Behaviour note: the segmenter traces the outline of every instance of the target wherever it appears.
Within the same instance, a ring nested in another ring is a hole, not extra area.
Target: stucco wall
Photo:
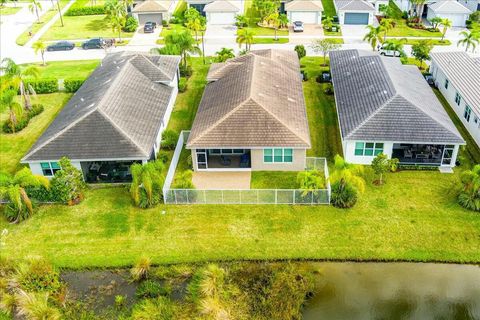
[[[172,95],[168,104],[161,126],[157,135],[156,140],[154,147],[155,158],[160,148],[161,139],[161,135],[168,125],[178,93],[178,81],[177,74],[174,79],[169,85],[173,87],[174,87],[174,92],[173,90]]]
[[[264,163],[263,154],[263,149],[252,149],[251,152],[251,170],[254,171],[301,171],[305,169],[306,157],[306,149],[293,149],[293,163]]]
[[[39,175],[43,176],[43,173],[40,162],[30,162],[28,164],[33,174]],[[79,161],[71,161],[71,164],[78,169],[82,171],[82,169],[81,165]],[[54,176],[45,176],[50,179]],[[56,162],[54,161],[48,161],[51,162]],[[59,161],[58,159],[57,162]]]
[[[343,146],[344,150],[345,160],[350,163],[359,164],[370,165],[375,156],[359,156],[355,155],[355,145],[357,141],[344,141]],[[384,142],[384,148],[383,153],[387,155],[389,159],[391,158],[393,147],[393,142]],[[382,142],[380,141],[367,141],[370,142]],[[362,140],[357,142],[363,142]]]

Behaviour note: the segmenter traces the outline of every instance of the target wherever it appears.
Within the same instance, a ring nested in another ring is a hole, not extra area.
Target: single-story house
[[[155,158],[160,147],[161,135],[168,123],[178,91],[178,83],[180,56],[162,56],[131,52],[118,52],[107,55],[71,99],[23,158],[21,162],[29,165],[33,173],[51,178],[59,168],[58,160],[65,156],[71,160],[73,165],[82,171],[86,182],[111,182],[128,181],[132,178],[128,169],[133,162],[144,163]]]
[[[373,24],[375,18],[376,10],[374,5],[367,1],[361,0],[334,0],[334,5],[337,12],[338,18],[340,24],[353,25],[366,25]]]
[[[480,57],[474,58],[464,52],[437,52],[431,54],[431,62],[430,71],[434,77],[435,83],[450,105],[478,145],[480,147]]]
[[[371,52],[356,50],[343,50],[330,53],[331,72],[340,127],[344,157],[349,162],[359,164],[370,164],[376,155],[383,153],[390,158],[398,158],[400,163],[439,166],[446,170],[451,170],[455,165],[459,147],[465,142],[432,90],[429,86],[416,66],[410,65],[402,65],[398,58],[382,57]]]
[[[208,25],[232,25],[236,23],[235,16],[243,13],[243,8],[242,1],[236,0],[216,0],[205,5],[203,9],[205,13],[206,19]]]
[[[321,24],[323,8],[322,2],[318,0],[294,0],[285,4],[285,8],[288,18],[290,22],[301,21],[306,24]]]
[[[205,16],[204,8],[207,4],[212,2],[216,0],[186,0],[188,8],[192,7],[196,9],[198,11],[203,15]]]
[[[460,7],[455,5],[449,4],[445,7],[440,9],[430,9],[430,6],[436,4],[436,6],[442,6],[442,3],[451,1],[456,2],[469,10],[470,13],[475,11],[480,10],[480,0],[426,0],[424,4],[423,15],[424,18],[429,18],[433,17],[435,12],[443,18],[443,14],[450,15],[448,14],[458,15],[462,15],[457,11],[465,11]],[[410,15],[414,15],[416,12],[416,4],[410,0],[394,0],[395,4],[403,11],[409,12]],[[445,16],[445,18],[449,18],[452,22],[453,21],[461,18],[458,17],[451,17]],[[453,8],[449,13],[449,6]],[[454,21],[454,27],[456,24]],[[461,24],[458,26],[462,26]]]
[[[446,1],[439,1],[428,5],[427,15],[427,19],[431,19],[435,17],[439,17],[443,19],[449,19],[452,23],[453,27],[466,27],[466,21],[469,17],[469,15],[473,12],[460,3],[454,0],[448,0]]]
[[[169,20],[175,8],[175,1],[171,0],[147,0],[143,1],[136,2],[131,12],[133,17],[137,19],[141,26],[147,22],[155,22],[159,25],[162,25],[162,20]]]
[[[305,169],[306,161],[306,150],[311,147],[310,136],[298,56],[292,51],[268,49],[252,51],[243,56],[231,59],[224,63],[216,63],[212,65],[207,76],[208,81],[185,148],[191,149],[194,171],[253,171],[257,170],[274,171],[300,171]]]

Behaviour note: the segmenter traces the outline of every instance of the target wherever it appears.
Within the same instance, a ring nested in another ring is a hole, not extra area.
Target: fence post
[[[187,204],[190,204],[188,196],[188,189],[185,189],[186,195]]]
[[[296,190],[294,188],[293,193],[293,205],[295,205]]]
[[[278,189],[275,189],[275,204],[278,204]]]
[[[179,204],[177,202],[177,198],[176,191],[174,188],[174,192],[175,204]]]

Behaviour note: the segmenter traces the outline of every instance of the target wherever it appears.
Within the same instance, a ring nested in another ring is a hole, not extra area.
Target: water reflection
[[[315,294],[305,309],[304,316],[305,320],[322,319],[460,319],[480,319],[480,267],[469,265],[428,264],[410,263],[319,263],[314,265],[318,271],[316,279],[317,283]]]

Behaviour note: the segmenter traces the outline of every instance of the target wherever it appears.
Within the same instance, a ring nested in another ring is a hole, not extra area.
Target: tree
[[[184,14],[183,14],[185,22],[191,21],[196,19],[200,17],[201,15],[197,9],[193,7],[189,7],[189,8],[185,10]]]
[[[36,54],[40,51],[41,56],[42,60],[42,65],[44,66],[46,65],[45,56],[46,44],[42,41],[40,40],[33,43],[32,47],[34,50],[35,54]]]
[[[323,62],[324,60],[323,66],[327,66],[326,59],[326,55],[327,55],[329,51],[333,51],[338,50],[341,46],[333,41],[332,39],[317,39],[312,42],[311,48],[312,48],[314,52],[318,53],[322,53],[323,57]]]
[[[277,13],[280,6],[280,0],[253,0],[252,6],[254,10],[256,10],[262,21],[264,21],[266,17],[273,13]]]
[[[294,49],[295,52],[297,53],[299,60],[306,56],[306,50],[304,45],[296,45]]]
[[[480,35],[473,32],[464,31],[460,32],[460,34],[463,38],[464,39],[460,39],[457,43],[457,48],[460,44],[465,47],[465,48],[466,53],[471,45],[472,47],[472,52],[474,52],[476,48],[480,41]]]
[[[142,208],[145,208],[153,206],[159,203],[161,199],[161,195],[164,178],[162,172],[164,168],[164,164],[160,161],[152,161],[143,165],[138,163],[133,164],[130,169],[132,176],[132,182],[130,188],[131,197],[136,205]]]
[[[333,25],[333,17],[327,16],[326,18],[322,20],[323,28],[327,30],[331,30],[331,29]]]
[[[205,25],[205,21],[203,17],[199,16],[199,17],[189,20],[187,20],[185,24],[187,28],[195,32],[195,40],[198,41],[198,31],[200,31],[204,30]]]
[[[39,10],[43,9],[42,8],[42,6],[39,0],[30,0],[30,3],[29,8],[30,12],[35,13],[37,17],[37,23],[40,23]]]
[[[390,170],[391,167],[390,162],[386,154],[380,153],[372,160],[371,166],[373,170],[379,177],[378,184],[381,185],[383,184],[383,175]]]
[[[416,16],[420,18],[422,17],[424,9],[424,6],[427,1],[428,0],[412,0],[411,2],[415,7]]]
[[[248,29],[242,29],[244,30],[240,30],[236,39],[236,41],[239,43],[240,49],[242,44],[245,44],[246,51],[250,51],[251,47],[252,44],[254,39],[254,32]]]
[[[332,182],[340,181],[344,181],[350,184],[357,190],[362,193],[365,189],[365,181],[362,176],[364,172],[363,166],[352,164],[345,161],[339,154],[334,157],[334,170],[331,175],[330,178]]]
[[[42,176],[33,175],[29,168],[23,168],[13,176],[6,173],[0,173],[0,197],[5,200],[9,201],[4,212],[8,220],[14,223],[18,223],[18,222],[26,219],[33,214],[33,206],[31,201],[25,190],[26,187],[38,187],[43,185],[45,188],[49,188],[49,180]]]
[[[404,38],[402,39],[390,39],[385,42],[384,41],[383,48],[386,50],[399,52],[400,53],[400,57],[406,57],[406,54],[404,50],[404,43],[408,40]]]
[[[274,40],[278,42],[277,31],[280,25],[279,13],[277,12],[271,14],[265,18],[265,21],[269,26],[274,28]]]
[[[235,16],[236,24],[237,27],[239,28],[243,28],[247,26],[248,24],[248,22],[246,16],[243,14],[239,14]]]
[[[315,192],[316,190],[325,188],[325,177],[321,171],[315,170],[311,170],[309,171],[302,171],[298,173],[297,178],[297,183],[302,191],[302,194],[305,195],[311,192]]]
[[[279,17],[280,28],[287,28],[288,26],[289,20],[286,14],[280,14]]]
[[[415,58],[415,59],[419,61],[420,65],[420,69],[424,68],[423,67],[423,62],[426,60],[430,60],[430,52],[433,48],[433,43],[429,40],[419,40],[416,44],[412,45],[412,54]]]
[[[71,162],[67,157],[62,157],[59,162],[61,170],[57,171],[51,181],[51,189],[54,194],[54,198],[64,203],[71,205],[77,203],[83,199],[84,195],[83,195],[86,188],[86,185],[84,181],[82,172],[71,164]]]
[[[443,27],[442,34],[442,38],[441,40],[443,41],[447,31],[447,29],[451,27],[452,25],[452,21],[447,18],[443,19],[439,19],[441,20],[440,23]]]
[[[394,25],[394,21],[391,19],[382,19],[380,23],[380,25],[383,29],[384,33],[383,41],[386,41],[387,33],[389,30],[393,29]]]
[[[472,170],[467,170],[462,173],[460,178],[462,186],[460,192],[458,196],[458,200],[461,205],[466,208],[472,210],[476,211],[480,211],[480,164],[476,164]]]
[[[216,62],[223,62],[227,61],[227,60],[235,57],[235,55],[233,49],[227,48],[222,48],[220,51],[216,52]]]
[[[118,32],[119,41],[121,41],[121,32],[125,25],[126,21],[127,12],[126,8],[125,3],[121,2],[117,0],[108,0],[105,5],[105,10],[108,18],[111,24],[113,32]]]
[[[429,21],[432,25],[433,29],[437,29],[439,24],[441,24],[444,19],[438,16],[436,16],[430,19],[429,20]]]
[[[364,36],[363,40],[368,42],[372,47],[373,51],[375,51],[378,42],[382,43],[382,39],[381,34],[383,30],[383,26],[379,26],[375,27],[371,25],[366,26],[367,30],[368,28],[368,33]]]
[[[1,63],[0,72],[3,72],[4,76],[2,80],[2,84],[6,87],[10,87],[20,92],[24,105],[25,110],[30,111],[32,107],[30,96],[36,94],[32,86],[25,81],[30,78],[35,79],[39,77],[40,73],[38,67],[34,66],[30,66],[22,70],[12,59],[8,58],[4,58]]]
[[[173,32],[169,34],[165,38],[165,47],[156,51],[162,54],[168,54],[181,55],[182,57],[183,65],[186,69],[187,65],[187,59],[190,54],[200,54],[202,53],[195,40],[192,36],[189,31],[183,31],[179,32]]]
[[[15,134],[15,128],[18,123],[19,119],[21,119],[23,115],[23,109],[21,105],[14,100],[17,94],[17,90],[10,88],[5,88],[0,93],[0,112],[7,108],[9,111],[9,123],[11,127],[11,131]]]

